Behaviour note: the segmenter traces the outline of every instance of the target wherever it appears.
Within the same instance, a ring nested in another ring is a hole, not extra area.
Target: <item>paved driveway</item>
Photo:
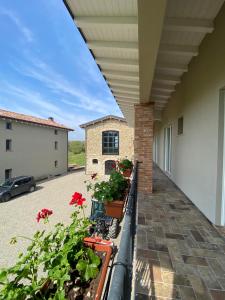
[[[50,218],[50,226],[55,223],[61,222],[68,223],[70,220],[70,215],[74,209],[68,204],[72,194],[76,191],[81,192],[88,200],[91,197],[87,197],[86,186],[84,182],[87,178],[83,171],[79,171],[63,176],[38,184],[36,192],[26,194],[12,199],[8,202],[4,203],[0,203],[0,267],[4,267],[12,265],[16,261],[18,253],[24,250],[28,246],[29,242],[20,239],[16,245],[10,245],[9,242],[11,237],[19,235],[32,236],[35,231],[44,229],[48,225],[44,225],[43,222],[39,223],[36,222],[36,216],[38,211],[43,208],[48,208],[53,210],[53,214]],[[90,199],[87,203],[86,215],[89,215],[91,206]]]

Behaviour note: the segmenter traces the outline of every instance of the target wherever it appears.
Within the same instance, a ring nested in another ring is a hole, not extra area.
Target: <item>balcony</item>
[[[108,299],[129,299],[133,296],[136,299],[181,299],[188,300],[193,299],[216,300],[225,299],[225,239],[219,234],[217,230],[198,209],[173,183],[158,167],[154,166],[153,185],[153,195],[137,194],[137,222],[134,248],[132,245],[132,231],[135,221],[135,217],[131,212],[129,206],[126,214],[119,253],[117,260],[114,266],[114,273]],[[129,251],[133,248],[133,254]],[[132,210],[135,212],[135,205]],[[133,261],[129,261],[133,256]],[[133,278],[130,276],[133,272]]]

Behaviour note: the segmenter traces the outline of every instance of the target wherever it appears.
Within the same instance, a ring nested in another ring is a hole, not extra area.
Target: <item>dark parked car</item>
[[[9,200],[10,198],[21,194],[25,192],[32,192],[35,190],[36,186],[36,184],[34,178],[31,176],[20,176],[18,177],[12,178],[7,180],[1,185],[0,186],[0,202],[4,202]]]

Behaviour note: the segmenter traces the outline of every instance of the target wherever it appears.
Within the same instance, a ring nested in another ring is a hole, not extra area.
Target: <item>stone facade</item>
[[[86,174],[98,173],[98,175],[103,176],[105,175],[105,162],[109,160],[118,160],[124,158],[133,159],[134,151],[134,147],[133,143],[134,137],[134,129],[128,126],[125,120],[120,120],[109,118],[110,119],[104,118],[104,120],[97,122],[94,121],[86,126],[85,124],[80,126],[85,129],[85,136],[86,158]],[[102,155],[102,131],[119,131],[119,155]],[[93,163],[94,158],[98,160],[98,163]]]
[[[152,175],[153,161],[152,157],[153,143],[153,128],[154,116],[153,112],[154,108],[154,105],[150,103],[151,104],[143,104],[135,106],[135,139],[134,148],[135,158],[139,163],[139,168],[138,173],[139,171],[138,190],[139,192],[148,193],[152,193]]]

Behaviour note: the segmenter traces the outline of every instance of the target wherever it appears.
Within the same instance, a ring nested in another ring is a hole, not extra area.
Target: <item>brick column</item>
[[[138,192],[145,193],[152,193],[152,181],[153,163],[153,159],[152,155],[153,151],[153,125],[154,119],[153,121],[154,116],[153,114],[154,104],[150,103],[151,104],[145,104],[135,105],[135,126],[134,149],[134,153],[135,159],[139,162],[138,177]]]

